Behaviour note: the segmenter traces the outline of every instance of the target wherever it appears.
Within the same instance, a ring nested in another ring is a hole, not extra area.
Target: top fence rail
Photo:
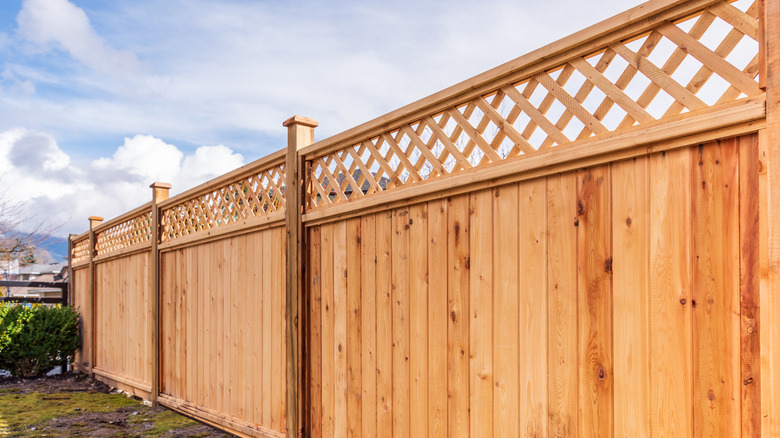
[[[757,78],[759,72],[758,3],[750,1],[726,1],[672,2],[649,2],[589,29],[435,95],[349,131],[300,150],[308,165],[307,212],[380,194],[397,188],[415,185],[497,163],[541,154],[560,146],[597,139],[681,114],[698,112],[762,93]]]

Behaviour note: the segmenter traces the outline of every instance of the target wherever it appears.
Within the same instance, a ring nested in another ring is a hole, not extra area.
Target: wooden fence
[[[313,120],[298,116],[287,121],[289,147],[168,200],[168,185],[155,182],[151,202],[108,222],[92,217],[89,231],[72,238],[73,302],[83,310],[83,345],[76,366],[102,380],[241,436],[780,436],[780,183],[780,73],[780,30],[780,1],[655,0],[412,104],[315,144]]]

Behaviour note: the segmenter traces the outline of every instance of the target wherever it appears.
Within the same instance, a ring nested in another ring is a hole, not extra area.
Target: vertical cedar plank
[[[184,289],[186,297],[186,314],[184,335],[186,339],[185,350],[186,348],[186,367],[187,383],[186,400],[191,401],[196,401],[197,378],[196,363],[197,353],[196,349],[197,345],[197,333],[199,328],[199,324],[195,319],[197,315],[196,293],[195,288],[196,284],[197,272],[194,267],[196,250],[193,246],[185,249],[186,281]]]
[[[274,274],[273,269],[272,258],[279,256],[273,252],[272,235],[272,230],[265,230],[263,233],[263,259],[264,263],[263,286],[263,361],[263,426],[269,428],[273,427],[272,417],[273,405],[272,406],[274,385],[273,378],[273,337],[278,336],[273,325],[273,295],[273,278]]]
[[[347,437],[360,437],[362,433],[362,361],[361,350],[362,344],[361,321],[361,244],[362,236],[360,218],[346,220],[346,244],[347,256],[344,268],[347,272],[346,276],[347,286],[347,335],[346,342],[347,366]]]
[[[521,390],[520,407],[521,432],[527,436],[548,436],[548,396],[547,392],[548,372],[548,339],[546,265],[546,216],[547,194],[545,177],[518,184],[518,210],[523,213],[519,223],[518,269],[519,275],[519,328],[520,348],[518,359],[521,364],[519,382]]]
[[[470,428],[472,436],[492,436],[493,388],[492,334],[493,289],[492,233],[493,229],[492,208],[492,193],[487,189],[470,195],[470,231],[471,265],[469,315],[470,363],[469,377],[470,383]]]
[[[346,436],[348,427],[347,422],[347,393],[348,389],[347,382],[347,277],[348,273],[347,258],[347,238],[346,221],[338,221],[333,226],[333,322],[334,341],[332,345],[334,358],[334,365],[332,369],[334,374],[334,430],[337,437]]]
[[[230,300],[229,314],[230,320],[230,354],[228,357],[230,364],[229,373],[230,371],[228,394],[230,402],[228,413],[234,417],[241,418],[239,411],[238,399],[238,388],[239,382],[243,383],[240,379],[240,374],[238,366],[240,356],[238,352],[239,326],[238,305],[241,288],[239,284],[239,278],[244,274],[240,271],[239,258],[240,254],[239,249],[241,241],[245,236],[238,236],[229,239],[230,243],[230,268],[229,272],[230,278],[229,294]]]
[[[334,299],[333,286],[334,282],[333,235],[333,224],[329,224],[321,226],[321,291],[322,295],[321,308],[322,336],[322,437],[335,437],[334,424],[334,405],[335,401],[334,390]]]
[[[447,297],[448,286],[447,275],[447,202],[442,200],[428,202],[428,241],[426,242],[428,254],[428,371],[429,376],[428,389],[428,437],[447,437],[447,404],[448,400],[447,381],[447,326],[448,322]]]
[[[758,157],[758,138],[756,133],[739,138],[738,143],[739,150],[740,254],[740,283],[741,321],[740,325],[741,387],[742,437],[760,437],[761,433],[760,322],[759,316],[760,288],[760,274],[759,249],[760,245],[759,218],[759,185],[758,177],[760,169]]]
[[[171,366],[172,346],[171,348],[173,314],[172,307],[172,293],[175,264],[175,252],[167,252],[162,255],[162,273],[163,271],[161,290],[161,307],[159,315],[161,321],[159,337],[161,341],[160,388],[161,393],[171,394]]]
[[[410,382],[410,429],[412,436],[427,436],[428,432],[428,316],[428,250],[422,245],[427,245],[428,217],[427,203],[410,207],[409,228],[410,249],[409,254],[409,271],[410,303],[409,308],[410,330],[410,354],[409,358],[411,375]]]
[[[261,280],[262,272],[262,259],[257,258],[257,251],[259,247],[258,237],[259,233],[255,232],[247,235],[246,248],[246,265],[247,272],[246,309],[245,319],[246,329],[246,344],[247,378],[245,392],[245,411],[248,422],[254,426],[259,425],[258,416],[258,409],[262,392],[261,383],[257,376],[261,366],[259,362],[261,357],[258,353],[262,341],[257,335],[257,327],[261,325],[261,313],[258,304],[258,286]]]
[[[392,381],[393,415],[393,437],[410,437],[410,380],[409,357],[410,353],[409,298],[409,221],[410,217],[408,207],[393,211],[392,258],[392,341],[393,346]]]
[[[691,190],[692,168],[691,151],[682,149],[649,156],[650,204],[650,268],[651,370],[651,431],[654,436],[693,436],[692,402],[692,282],[691,259],[692,255],[691,236],[692,225],[691,208]]]
[[[528,364],[520,357],[519,281],[518,275],[519,245],[519,237],[518,184],[512,184],[494,190],[493,243],[495,297],[493,302],[494,322],[494,348],[495,370],[494,375],[495,385],[493,407],[494,435],[499,436],[520,436],[520,398],[519,374]]]
[[[247,355],[247,321],[249,315],[247,311],[249,300],[247,292],[247,280],[249,276],[247,254],[247,245],[248,235],[243,235],[236,238],[238,244],[235,253],[237,257],[235,270],[237,274],[237,297],[235,297],[236,322],[237,326],[236,330],[237,338],[234,342],[237,346],[236,350],[237,376],[234,380],[234,395],[237,407],[236,416],[244,421],[252,416],[247,414],[247,399],[246,390],[249,385],[249,381],[247,373],[247,367],[249,363]]]
[[[548,352],[548,371],[549,433],[551,437],[564,437],[575,436],[578,432],[578,339],[577,311],[578,307],[577,286],[577,230],[575,226],[577,186],[576,172],[548,176],[547,189],[547,221],[548,235],[547,270],[549,347]]]
[[[376,275],[377,266],[376,247],[376,219],[374,215],[366,215],[361,218],[360,229],[361,233],[360,248],[360,317],[362,342],[361,349],[362,391],[362,422],[362,436],[368,438],[376,436],[377,404],[376,343],[377,323],[376,304],[377,300]]]
[[[469,197],[465,195],[448,198],[447,214],[448,245],[448,305],[449,309],[447,350],[448,354],[448,431],[451,436],[468,436],[470,430],[469,415],[469,272],[470,268],[469,227]]]
[[[392,324],[393,320],[392,269],[393,235],[392,212],[376,214],[376,291],[377,295],[376,312],[376,330],[377,362],[376,366],[377,404],[377,416],[376,431],[377,437],[389,437],[393,435],[393,351],[392,347],[393,339]]]
[[[650,311],[648,245],[649,241],[648,212],[649,205],[648,180],[648,162],[646,156],[612,163],[612,183],[613,265],[614,395],[615,416],[615,437],[650,437],[650,407]]]
[[[215,290],[217,305],[215,312],[217,313],[214,337],[217,350],[215,376],[217,380],[217,386],[215,396],[215,409],[220,412],[224,412],[224,402],[226,371],[224,366],[226,362],[225,353],[226,353],[225,326],[226,290],[225,283],[228,278],[225,260],[226,256],[224,246],[225,240],[215,242],[217,268],[214,276]]]
[[[735,138],[700,146],[697,151],[693,190],[694,208],[694,287],[693,291],[694,361],[696,372],[694,378],[694,432],[697,437],[734,437],[740,434],[739,329],[740,319],[739,296],[739,250],[738,151]]]
[[[205,257],[202,263],[201,268],[205,270],[204,279],[204,302],[209,310],[205,313],[206,317],[204,323],[207,332],[206,341],[206,350],[209,358],[205,362],[205,378],[207,386],[206,403],[206,407],[215,408],[216,379],[215,377],[216,365],[214,359],[217,353],[217,345],[215,339],[216,315],[216,294],[215,279],[217,275],[216,267],[215,246],[211,243],[205,245],[204,252]]]
[[[310,371],[308,375],[310,380],[309,398],[310,428],[311,436],[322,436],[322,339],[321,334],[322,328],[321,248],[321,235],[319,225],[309,229],[308,241],[309,245],[309,260],[308,271],[310,305],[309,330],[310,338],[307,342],[310,365]]]
[[[578,278],[580,377],[581,436],[603,438],[613,436],[613,400],[612,303],[612,283],[610,171],[607,165],[582,170],[578,172]]]
[[[278,250],[274,253],[277,254],[275,260],[274,273],[277,286],[275,290],[277,291],[275,311],[280,317],[276,323],[278,332],[279,354],[277,361],[279,368],[279,378],[275,381],[277,385],[278,400],[276,407],[278,413],[279,423],[279,431],[283,433],[286,431],[287,423],[287,346],[288,340],[287,333],[288,327],[287,323],[286,300],[286,280],[287,246],[286,231],[284,227],[273,228]]]

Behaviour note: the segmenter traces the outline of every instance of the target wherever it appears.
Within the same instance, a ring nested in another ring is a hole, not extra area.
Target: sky
[[[86,230],[89,216],[113,217],[151,200],[150,182],[172,182],[174,195],[286,146],[286,131],[281,122],[296,114],[319,120],[316,139],[326,138],[424,97],[501,64],[641,3],[634,0],[560,1],[546,2],[520,0],[376,1],[346,2],[342,1],[184,0],[1,0],[0,5],[0,200],[25,203],[28,215],[49,221],[61,236]]]

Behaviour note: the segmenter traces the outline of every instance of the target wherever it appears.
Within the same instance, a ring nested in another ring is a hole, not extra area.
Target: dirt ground
[[[164,408],[153,409],[137,399],[112,390],[105,384],[88,378],[82,374],[67,374],[34,379],[23,379],[0,377],[0,437],[146,437],[150,436],[173,437],[226,437],[230,436],[218,430],[196,422]]]

